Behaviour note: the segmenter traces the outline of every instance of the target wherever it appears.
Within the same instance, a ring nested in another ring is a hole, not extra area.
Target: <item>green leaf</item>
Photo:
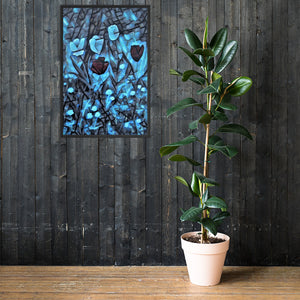
[[[207,48],[207,42],[208,26],[208,18],[207,16],[205,23],[205,28],[203,38],[203,48]]]
[[[171,156],[168,160],[172,161],[176,161],[178,162],[183,161],[187,161],[191,164],[195,166],[200,166],[202,165],[198,162],[183,155],[176,154],[176,155]]]
[[[224,132],[237,133],[242,135],[246,137],[251,140],[253,139],[251,135],[248,130],[244,127],[238,124],[226,124],[218,128],[217,132]]]
[[[235,156],[238,152],[238,151],[235,147],[227,145],[226,148],[228,155],[229,158],[231,158]]]
[[[231,96],[230,94],[226,94],[223,98],[221,104],[220,102],[219,107],[225,110],[233,110],[233,111],[237,109],[237,107],[233,104],[231,102]]]
[[[210,218],[203,218],[201,221],[201,222],[204,227],[205,228],[209,231],[214,235],[218,234],[217,233],[217,227],[215,222]]]
[[[199,120],[196,120],[189,123],[189,129],[193,130],[198,128]]]
[[[225,218],[226,219],[229,215],[230,217],[230,213],[226,211],[221,211],[221,212],[212,217],[212,218],[217,226],[219,226]]]
[[[216,224],[217,222],[218,226],[221,222],[222,221],[229,216],[230,216],[230,213],[226,211],[223,211],[219,213],[212,217],[212,218]]]
[[[220,53],[225,45],[227,38],[227,28],[221,28],[213,37],[210,43],[210,46],[213,51],[214,51],[216,57],[219,53]]]
[[[198,78],[192,77],[190,77],[189,80],[191,80],[191,81],[196,83],[200,85],[204,85],[206,81],[205,79],[200,77],[201,78],[196,77]]]
[[[202,174],[196,171],[194,172],[200,181],[201,183],[205,183],[209,186],[213,186],[220,185],[217,182],[210,178],[206,177]]]
[[[160,148],[159,152],[161,157],[162,157],[171,153],[176,150],[179,146],[164,146]]]
[[[228,121],[228,118],[224,112],[219,111],[215,111],[213,114],[213,119],[216,120],[220,120],[225,122]]]
[[[171,75],[181,76],[182,74],[182,73],[176,70],[172,69],[170,69],[169,72],[170,76]]]
[[[221,76],[221,75],[215,72],[213,72],[212,77],[213,82],[214,81],[223,76]]]
[[[186,53],[186,55],[188,55],[193,61],[197,66],[201,67],[202,65],[200,61],[193,53],[186,49],[182,47],[179,47],[182,51]]]
[[[198,48],[202,48],[202,44],[201,42],[195,33],[189,29],[185,29],[185,32],[184,30],[186,40],[189,46],[194,50]]]
[[[187,108],[187,107],[198,106],[203,108],[203,104],[199,103],[195,100],[192,98],[186,98],[180,101],[176,104],[167,110],[167,116],[169,116],[174,113],[180,110]]]
[[[223,140],[219,137],[215,135],[209,137],[208,147],[210,150],[214,150],[212,153],[219,151],[220,152],[230,159],[235,156],[238,152],[236,148],[225,144]]]
[[[195,194],[199,196],[200,194],[200,189],[199,182],[198,178],[194,172],[192,176],[191,186],[192,190]]]
[[[202,115],[199,120],[199,123],[205,124],[209,124],[212,118],[213,117],[209,114],[207,113],[203,115]]]
[[[206,203],[206,202],[208,198],[208,189],[206,189],[202,197],[202,202],[205,203]]]
[[[215,72],[219,73],[224,70],[227,66],[232,60],[237,50],[238,46],[236,41],[231,41],[227,43],[227,44],[224,48],[220,57],[216,65]]]
[[[192,70],[189,70],[185,71],[182,75],[182,81],[184,81],[184,82],[188,80],[192,75],[199,75],[199,76],[203,77],[205,76],[200,73],[196,71]],[[205,78],[204,81],[205,83]]]
[[[198,195],[194,193],[192,189],[190,184],[182,177],[180,176],[176,176],[175,179],[187,187],[188,187],[190,192],[193,196],[198,197]]]
[[[221,77],[217,79],[211,84],[205,88],[199,91],[197,91],[197,94],[203,94],[218,93],[218,90],[221,83],[222,77]]]
[[[182,221],[200,222],[201,218],[200,216],[202,215],[203,209],[198,207],[192,207],[183,213],[180,219]]]
[[[228,88],[228,93],[229,91],[230,95],[237,97],[242,95],[246,93],[251,88],[252,84],[252,80],[248,77],[246,77],[242,76],[237,79],[233,85]]]
[[[227,209],[227,205],[224,200],[218,197],[214,196],[210,198],[206,201],[205,205],[210,208],[223,208]]]
[[[187,187],[191,188],[190,187],[190,186],[188,182],[182,177],[180,176],[176,176],[175,179]]]
[[[160,148],[159,152],[160,152],[161,157],[166,155],[174,151],[179,147],[185,145],[195,142],[197,140],[198,140],[196,136],[191,135],[179,141],[171,144],[166,145]]]
[[[215,54],[211,49],[205,48],[207,49],[199,48],[197,49],[192,53],[196,54],[201,55],[205,57],[214,57],[215,55]]]
[[[208,60],[207,67],[207,71],[210,71],[214,69],[214,57],[212,57]]]

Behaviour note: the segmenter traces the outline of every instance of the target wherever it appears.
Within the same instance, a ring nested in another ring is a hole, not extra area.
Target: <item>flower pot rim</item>
[[[182,249],[187,250],[185,251],[191,252],[197,254],[204,254],[211,255],[220,253],[227,252],[229,248],[230,237],[227,235],[222,233],[218,233],[215,237],[223,239],[226,239],[222,242],[218,243],[206,244],[196,243],[184,240],[183,237],[197,234],[201,231],[194,231],[192,232],[188,232],[181,235],[181,241]]]

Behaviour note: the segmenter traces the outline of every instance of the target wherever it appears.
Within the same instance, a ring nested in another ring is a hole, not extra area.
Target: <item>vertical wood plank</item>
[[[33,1],[27,1],[18,6],[18,16],[19,18],[17,32],[17,42],[24,47],[18,47],[18,55],[19,59],[18,64],[19,86],[18,93],[18,164],[16,185],[18,186],[18,197],[17,201],[18,205],[18,264],[32,264],[35,259],[35,238],[32,237],[35,235],[35,147],[34,143],[35,137],[34,80],[33,72],[34,68],[33,57]]]
[[[98,214],[98,140],[88,137],[83,138],[67,138],[67,190],[68,212],[68,223],[69,227],[68,238],[68,248],[69,256],[73,264],[97,264],[99,260],[98,225],[99,227]],[[70,1],[65,4],[75,5],[90,4],[90,1]]]
[[[232,160],[229,160],[222,157],[224,160],[224,164],[222,188],[222,194],[228,205],[231,216],[229,221],[230,227],[228,231],[231,237],[231,242],[230,251],[227,258],[228,264],[233,264],[234,261],[240,261],[239,239],[240,223],[239,224],[240,197],[239,193],[240,193],[239,187],[240,183],[240,154]],[[233,0],[225,0],[225,23],[228,27],[228,40],[236,40],[240,46],[240,2]],[[229,82],[240,75],[240,51],[237,51],[233,61],[226,69],[224,73]],[[240,151],[241,141],[241,137],[234,134],[224,135],[224,140],[230,145],[236,146]],[[230,121],[234,123],[242,123],[239,116],[240,106],[238,110],[234,112],[230,112]],[[245,142],[244,138],[242,142]]]
[[[129,208],[131,187],[130,176],[131,169],[130,162],[130,142],[129,138],[116,138],[115,145],[115,265],[125,265],[129,263],[130,257],[130,244],[129,240],[130,236],[130,210]],[[125,0],[114,0],[114,5],[124,5],[128,4]]]
[[[103,265],[113,265],[115,262],[115,155],[114,157],[115,149],[115,139],[109,138],[101,138],[99,141],[99,230],[100,264]],[[98,5],[114,5],[113,0],[98,0]]]
[[[269,104],[269,101],[272,97],[273,84],[269,77],[273,72],[272,28],[272,3],[263,1],[257,1],[257,70],[256,78],[257,94],[256,98],[257,106],[256,112],[257,118],[256,124],[257,128],[256,141],[256,166],[255,179],[256,191],[254,204],[256,209],[250,220],[250,233],[255,241],[263,239],[267,241],[270,246],[272,237],[264,232],[262,222],[266,224],[271,222],[272,191],[269,187],[272,186],[272,160],[271,156],[272,146],[272,105]],[[250,257],[251,263],[258,264],[266,264],[267,260],[267,254],[264,249],[264,245],[257,243]],[[262,204],[264,208],[262,210]]]
[[[18,5],[14,2],[5,5],[3,11],[3,19],[6,27],[3,34],[4,45],[2,44],[6,59],[5,65],[3,67],[9,74],[4,80],[9,87],[3,91],[3,113],[7,114],[3,123],[8,122],[3,130],[3,134],[8,139],[4,139],[3,152],[8,162],[3,165],[3,172],[7,172],[7,181],[2,185],[6,187],[3,192],[3,196],[7,199],[3,210],[4,232],[4,262],[8,259],[8,263],[30,264],[34,261],[35,245],[35,216],[34,212],[35,202],[35,179],[34,116],[33,51],[33,13],[32,0]],[[23,47],[16,47],[20,44]],[[23,251],[23,249],[28,249],[28,251]]]
[[[99,163],[99,157],[98,140],[95,138],[88,138],[81,145],[79,156],[82,165],[80,177],[80,181],[82,181],[82,187],[81,196],[82,202],[84,234],[83,239],[83,265],[98,265],[100,260],[99,245],[99,190],[98,185],[99,175],[98,171]],[[82,5],[93,5],[97,4],[97,0],[83,0]]]
[[[249,130],[253,137],[254,141],[242,140],[241,146],[240,189],[240,204],[239,219],[240,225],[239,230],[240,260],[235,263],[245,265],[254,260],[253,248],[248,246],[256,243],[255,236],[256,231],[254,226],[255,210],[256,194],[256,184],[255,180],[256,164],[256,113],[257,109],[256,104],[257,89],[256,74],[256,64],[252,62],[256,61],[256,51],[252,51],[256,46],[257,27],[256,26],[256,2],[252,1],[242,1],[240,9],[240,58],[241,62],[240,75],[246,75],[253,79],[253,86],[247,94],[242,96],[240,104],[240,114],[242,124]]]
[[[150,137],[146,139],[146,225],[146,251],[145,264],[154,264],[161,263],[162,258],[161,247],[162,219],[161,221],[162,191],[161,160],[159,154],[159,149],[162,145],[161,138],[161,132],[162,118],[165,118],[165,112],[162,112],[161,105],[163,97],[161,96],[163,77],[160,70],[163,59],[161,53],[161,42],[162,38],[161,25],[162,17],[160,0],[149,1],[150,7],[150,62],[150,71],[149,69],[150,83],[149,88],[150,92],[150,96],[148,109],[150,110]]]
[[[51,118],[50,84],[47,84],[51,81],[50,72],[43,71],[50,69],[51,44],[50,35],[51,31],[50,14],[50,8],[49,3],[42,1],[34,1],[34,67],[35,81],[34,85],[35,89],[36,136],[35,140],[36,148],[36,203],[35,211],[36,225],[36,263],[41,264],[51,264],[52,260],[51,233],[52,233],[51,214],[51,177],[50,162],[51,138]]]
[[[50,37],[49,46],[51,49],[49,60],[50,60],[50,80],[51,118],[51,136],[50,155],[51,163],[50,167],[51,173],[51,214],[52,236],[51,242],[52,254],[52,263],[55,265],[60,265],[69,263],[67,250],[68,246],[67,230],[68,228],[66,191],[66,139],[61,137],[61,97],[60,93],[61,71],[61,49],[60,40],[61,34],[60,5],[66,4],[64,0],[55,0],[49,2],[50,20]]]
[[[288,154],[287,150],[288,134],[287,127],[288,121],[287,108],[289,104],[286,86],[289,78],[287,73],[282,71],[287,67],[286,34],[286,30],[288,22],[288,10],[287,1],[273,0],[273,7],[272,22],[273,30],[273,86],[272,109],[272,199],[272,214],[270,222],[272,225],[272,261],[276,261],[277,264],[286,264],[288,261],[288,226],[288,206],[283,199],[287,199],[288,193],[288,167],[287,160]]]
[[[2,264],[2,231],[3,214],[2,205],[3,199],[2,188],[3,184],[2,179],[3,175],[2,171],[3,167],[2,162],[3,164],[2,158],[2,154],[3,134],[2,121],[3,103],[2,98],[1,96],[0,102],[0,110],[1,108],[0,117],[0,128],[1,136],[0,145],[1,149],[0,166],[0,264]],[[2,39],[0,42],[0,87],[1,95],[2,95],[2,45]],[[2,1],[0,1],[0,15],[2,18]],[[2,24],[0,24],[0,29],[1,35],[2,37]]]
[[[177,85],[177,78],[173,78],[176,76],[169,76],[169,70],[174,61],[176,61],[177,57],[177,2],[175,6],[169,2],[161,2],[161,15],[162,19],[161,36],[161,50],[164,54],[165,59],[163,61],[161,65],[161,75],[164,79],[164,85],[161,85],[161,90],[162,104],[161,111],[163,116],[162,123],[162,128],[161,132],[162,136],[162,142],[161,146],[181,139],[177,132],[177,115],[170,118],[165,117],[167,109],[175,103],[171,96],[175,97],[176,93],[173,87]],[[166,265],[173,264],[176,256],[177,238],[177,182],[173,179],[177,174],[177,165],[170,161],[169,162],[165,156],[162,160],[162,244],[162,263]]]
[[[300,147],[300,122],[299,118],[300,112],[300,102],[298,88],[300,76],[299,75],[300,61],[299,57],[300,45],[299,35],[300,21],[299,17],[300,11],[300,2],[289,0],[288,3],[288,45],[288,59],[287,66],[293,66],[288,69],[288,81],[287,83],[288,95],[287,99],[289,104],[288,107],[288,195],[288,204],[287,202],[289,216],[288,221],[288,225],[289,245],[288,243],[289,256],[288,265],[300,265],[300,228],[299,224],[300,206],[294,203],[298,203],[298,199],[300,192],[300,155],[299,151]]]
[[[177,46],[180,46],[189,48],[186,42],[184,31],[187,28],[192,29],[193,25],[193,2],[187,3],[181,1],[177,1],[177,37],[174,45],[177,53],[176,61],[170,64],[169,68],[181,70],[182,72],[186,70],[193,69],[193,66],[189,57],[184,54]],[[171,234],[175,235],[177,243],[176,248],[176,264],[183,264],[184,260],[183,253],[181,249],[180,239],[180,235],[193,230],[193,224],[190,222],[180,222],[180,208],[185,210],[189,208],[193,205],[193,200],[187,188],[181,184],[177,182],[177,191],[178,205],[176,213],[176,218],[178,231]],[[170,92],[170,96],[172,100],[172,105],[185,98],[192,96],[192,87],[196,88],[196,84],[192,86],[191,82],[182,82],[180,78],[177,77],[177,84],[172,85]],[[178,139],[182,139],[191,134],[188,125],[193,119],[192,109],[186,109],[176,113],[178,132]],[[190,182],[193,170],[192,166],[186,162],[172,162],[172,164],[177,164],[177,175],[181,176]],[[185,146],[180,149],[179,153],[188,157],[192,157],[193,153],[193,146]],[[171,180],[175,181],[172,177]]]
[[[2,82],[2,115],[3,119],[2,138],[2,174],[4,174],[2,196],[3,201],[2,208],[2,264],[18,264],[18,228],[17,205],[17,187],[18,145],[18,101],[17,97],[18,85],[18,70],[17,49],[15,45],[17,44],[16,36],[17,28],[17,7],[15,2],[3,2],[2,7],[2,56],[6,58],[2,60],[2,69],[3,73]]]
[[[146,178],[145,171],[146,173],[146,150],[145,146],[147,138],[130,138],[130,179],[131,183],[130,202],[130,251],[130,259],[129,263],[133,265],[139,265],[143,263],[145,258],[145,208]],[[131,5],[146,5],[145,0],[131,0]],[[148,110],[150,105],[148,95]],[[149,69],[148,71],[148,83],[149,81]],[[149,51],[148,49],[148,60],[149,58]],[[148,127],[148,131],[152,129]],[[148,23],[149,21],[149,15],[148,17]],[[149,50],[149,43],[148,48]]]

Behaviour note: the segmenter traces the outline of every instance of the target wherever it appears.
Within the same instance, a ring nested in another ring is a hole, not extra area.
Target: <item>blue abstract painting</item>
[[[62,51],[63,61],[62,66],[63,136],[98,136],[102,135],[119,136],[141,136],[147,134],[148,126],[148,58],[149,48],[148,37],[149,7],[71,7],[62,7]]]

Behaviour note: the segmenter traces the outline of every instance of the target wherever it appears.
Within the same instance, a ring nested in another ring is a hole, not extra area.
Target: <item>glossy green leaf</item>
[[[212,76],[212,80],[215,81],[223,76],[221,76],[221,75],[215,72],[213,72]]]
[[[198,162],[194,160],[187,157],[187,156],[177,154],[172,156],[167,160],[180,162],[182,161],[186,161],[190,163],[192,165],[196,166],[200,166],[202,165]]]
[[[189,123],[189,129],[193,130],[198,128],[199,120],[196,120]]]
[[[204,85],[206,81],[204,78],[198,77],[193,77],[193,76],[189,78],[190,81],[191,79],[191,81],[200,85]]]
[[[203,209],[198,207],[192,207],[185,211],[180,218],[181,221],[187,221],[196,222],[200,222]]]
[[[231,41],[227,43],[227,44],[224,48],[220,57],[217,63],[215,68],[215,72],[219,73],[224,70],[227,66],[232,60],[237,50],[238,46],[236,41]]]
[[[251,88],[252,84],[252,80],[248,77],[246,77],[242,76],[237,79],[233,85],[228,88],[228,91],[230,95],[237,97],[242,95],[246,93]]]
[[[212,218],[217,226],[219,226],[225,218],[226,219],[229,215],[230,217],[230,213],[226,211],[221,211],[221,212],[212,217]]]
[[[211,150],[215,150],[211,153],[218,152],[216,151],[220,152],[227,157],[231,159],[233,157],[238,153],[237,149],[231,146],[225,144],[223,140],[219,137],[215,135],[210,137],[209,136],[208,148]]]
[[[220,120],[225,122],[228,121],[228,117],[227,116],[224,112],[216,111],[213,113],[213,119],[216,120]]]
[[[214,57],[212,57],[208,60],[207,65],[207,71],[212,71],[214,68]]]
[[[214,52],[216,56],[220,53],[225,45],[227,38],[227,28],[221,28],[213,37],[210,43],[210,46],[211,48]]]
[[[193,61],[197,66],[201,67],[202,65],[200,61],[193,53],[186,49],[182,47],[179,47],[182,51],[186,53],[186,55],[188,55]]]
[[[176,104],[167,110],[167,116],[169,116],[176,112],[181,110],[187,108],[187,107],[198,106],[203,108],[203,104],[199,103],[195,100],[192,98],[186,98],[180,101]]]
[[[193,196],[198,197],[198,195],[194,193],[192,189],[190,184],[182,177],[180,176],[176,176],[175,179],[179,182],[186,186],[187,187],[188,187],[190,192]]]
[[[179,147],[185,145],[195,142],[197,139],[197,137],[195,136],[191,135],[179,141],[168,145],[166,145],[160,148],[159,152],[160,152],[161,157],[166,155],[174,151]]]
[[[227,209],[227,205],[224,200],[218,197],[214,196],[210,198],[206,201],[205,205],[210,208],[223,208]]]
[[[207,188],[203,194],[202,199],[203,204],[204,202],[205,204],[208,199],[208,190]]]
[[[204,94],[217,93],[221,83],[222,78],[221,77],[212,82],[212,84],[211,84],[205,88],[199,91],[197,91],[197,94]]]
[[[204,227],[205,228],[214,235],[218,234],[217,233],[217,226],[215,222],[210,218],[203,218],[201,221],[201,223]]]
[[[208,27],[208,18],[207,16],[205,23],[205,28],[203,38],[203,48],[207,48],[207,43]]]
[[[184,82],[188,80],[192,75],[197,75],[203,77],[204,77],[205,76],[200,73],[194,70],[188,70],[186,71],[182,74],[182,81],[184,81]],[[203,78],[204,80],[205,83],[205,79]]]
[[[217,132],[222,132],[237,133],[246,137],[251,140],[253,139],[251,135],[248,130],[244,127],[238,124],[226,124],[218,128]]]
[[[194,32],[189,29],[185,29],[185,32],[184,30],[186,40],[189,46],[194,50],[198,48],[202,48],[202,44],[198,37]]]
[[[226,94],[223,99],[221,103],[220,104],[220,108],[224,109],[225,110],[231,110],[233,111],[237,109],[237,107],[233,104],[231,102],[231,96],[230,94]]]
[[[176,70],[172,69],[170,69],[169,72],[170,76],[171,75],[181,76],[182,74],[182,73]]]
[[[235,156],[238,152],[238,150],[233,146],[231,146],[227,145],[226,148],[228,155],[229,158],[231,158]]]
[[[197,49],[192,53],[196,54],[201,55],[205,57],[214,57],[215,55],[215,54],[212,50],[208,48],[204,49],[203,48],[199,48]]]
[[[212,118],[213,117],[209,114],[207,113],[203,115],[202,115],[199,120],[199,123],[205,124],[209,124]]]
[[[209,186],[213,186],[220,185],[217,182],[210,178],[206,177],[202,174],[196,171],[193,173],[196,174],[196,175],[200,181],[201,183],[205,183]]]
[[[194,172],[192,176],[191,186],[192,190],[195,194],[200,195],[200,189],[199,182],[198,178]]]
[[[180,176],[175,176],[175,179],[187,187],[190,187],[189,183],[182,177]]]

